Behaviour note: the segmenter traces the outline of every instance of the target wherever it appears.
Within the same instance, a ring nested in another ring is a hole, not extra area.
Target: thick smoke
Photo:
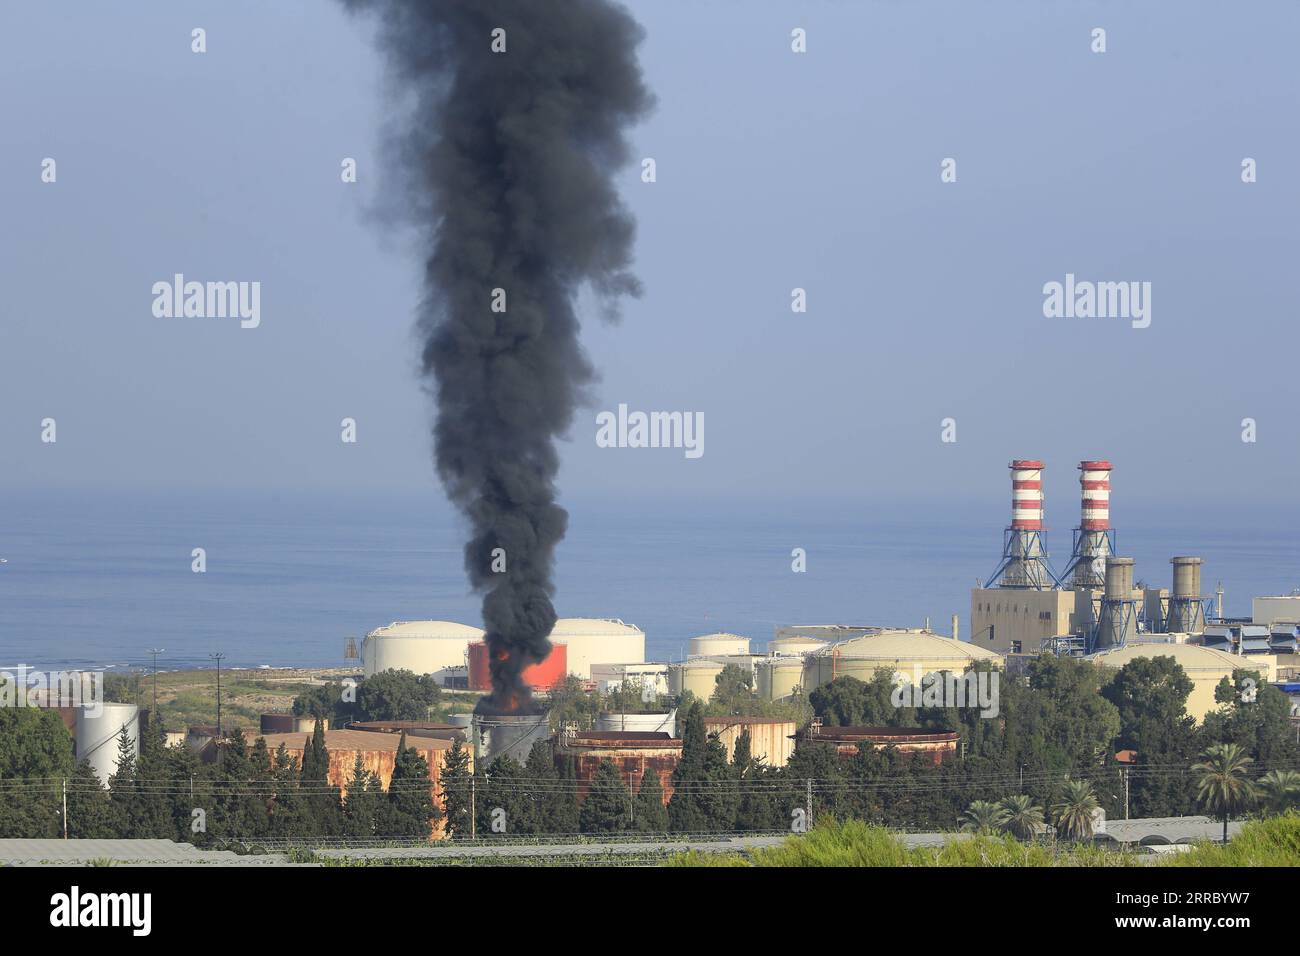
[[[410,106],[397,134],[406,210],[427,233],[429,248],[419,326],[424,372],[438,411],[433,431],[436,466],[449,496],[471,521],[464,562],[472,585],[481,592],[494,691],[481,709],[509,714],[533,708],[521,671],[546,656],[556,615],[552,603],[554,549],[566,532],[567,513],[556,504],[557,439],[565,433],[594,373],[580,345],[574,298],[585,283],[597,293],[611,318],[622,295],[638,295],[640,286],[629,270],[635,224],[615,192],[611,175],[629,160],[624,131],[652,105],[634,54],[643,32],[625,9],[607,0],[353,0],[348,6],[375,9],[381,16],[381,41],[396,88]],[[496,548],[504,551],[505,573],[493,569]]]

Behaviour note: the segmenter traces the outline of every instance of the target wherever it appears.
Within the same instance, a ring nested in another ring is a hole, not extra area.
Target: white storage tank
[[[739,635],[719,632],[691,638],[689,656],[694,657],[706,657],[726,655],[748,655],[750,651],[750,639]]]
[[[755,689],[759,698],[768,701],[780,700],[793,696],[796,687],[802,689],[804,677],[804,658],[799,655],[787,655],[770,657],[758,662],[756,669]]]
[[[721,673],[725,665],[720,662],[708,659],[697,659],[684,662],[670,664],[668,673],[669,693],[677,697],[688,691],[701,700],[710,700],[717,686],[716,679]]]
[[[483,640],[484,632],[479,628],[448,621],[396,622],[373,630],[366,635],[362,649],[363,675],[368,677],[385,670],[404,669],[419,674],[437,674],[449,668],[465,666],[468,644]]]
[[[566,645],[568,672],[584,680],[592,680],[592,664],[610,664],[641,663],[645,661],[645,633],[638,628],[617,619],[561,618],[556,623],[550,635],[552,643]]]
[[[139,709],[136,704],[122,703],[102,703],[93,708],[80,708],[76,714],[75,734],[76,756],[78,761],[87,760],[103,784],[107,785],[110,777],[117,771],[120,732],[125,727],[132,743],[132,753],[138,757],[140,730]]]
[[[665,732],[671,737],[676,737],[676,711],[664,713],[602,713],[597,717],[595,729],[599,731],[628,732]]]

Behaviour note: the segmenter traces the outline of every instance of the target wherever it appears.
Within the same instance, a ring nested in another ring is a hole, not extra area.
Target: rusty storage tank
[[[522,676],[525,683],[533,690],[550,690],[566,676],[568,667],[567,660],[567,646],[555,643],[545,659],[524,669]],[[476,642],[468,645],[468,687],[472,690],[487,691],[491,689],[490,668],[490,656],[486,642]]]
[[[548,740],[550,736],[549,719],[546,713],[539,714],[474,715],[472,733],[476,761],[481,761],[480,765],[485,767],[498,757],[508,756],[520,764],[526,763],[530,752],[535,743]]]

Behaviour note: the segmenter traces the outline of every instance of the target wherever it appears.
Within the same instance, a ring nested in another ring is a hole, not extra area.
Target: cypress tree
[[[606,833],[623,831],[629,829],[630,794],[617,768],[612,761],[603,758],[598,766],[585,799],[580,807],[580,827],[583,833]]]
[[[669,826],[668,809],[663,800],[663,791],[658,772],[649,766],[642,775],[635,803],[635,815],[634,819],[635,829],[641,832],[666,832]]]
[[[440,777],[442,808],[445,821],[445,832],[449,838],[468,838],[471,831],[470,821],[471,787],[472,776],[470,768],[470,755],[458,736],[453,742],[453,746],[444,753]]]

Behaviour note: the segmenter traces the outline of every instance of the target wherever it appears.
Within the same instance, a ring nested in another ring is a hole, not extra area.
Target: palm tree
[[[1043,810],[1034,804],[1031,797],[1027,795],[1016,795],[1005,798],[1000,805],[1006,812],[1007,818],[1004,824],[1005,828],[1022,840],[1032,839],[1044,822]]]
[[[1100,805],[1090,784],[1083,780],[1066,780],[1061,798],[1051,809],[1056,826],[1069,839],[1079,840],[1091,838],[1093,831],[1093,822]]]
[[[1258,783],[1262,798],[1268,807],[1275,812],[1282,812],[1300,799],[1300,773],[1290,770],[1273,770],[1261,777]]]
[[[974,801],[962,816],[961,828],[963,832],[969,832],[979,834],[991,834],[999,830],[1008,820],[1007,811],[1001,805],[988,801]]]
[[[1245,809],[1255,797],[1256,787],[1245,775],[1253,761],[1239,744],[1232,743],[1221,743],[1210,746],[1203,755],[1204,762],[1194,765],[1191,769],[1198,774],[1198,799],[1213,813],[1223,818],[1223,843],[1228,841],[1228,823],[1231,815]]]

